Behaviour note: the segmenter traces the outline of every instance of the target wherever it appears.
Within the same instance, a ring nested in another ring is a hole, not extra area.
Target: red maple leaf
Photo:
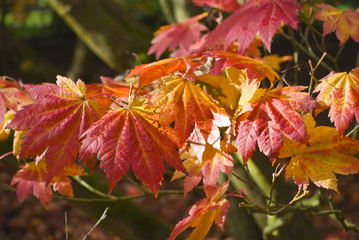
[[[282,23],[290,26],[297,30],[298,19],[297,21],[298,11],[302,8],[293,0],[250,0],[245,2],[242,6],[226,19],[213,31],[212,31],[208,37],[208,44],[213,47],[219,44],[224,44],[224,49],[227,49],[233,42],[238,42],[238,53],[244,53],[248,48],[258,33],[264,44],[270,52],[271,46],[271,41],[277,30],[282,24]]]
[[[192,2],[201,7],[205,4],[212,8],[216,8],[227,12],[232,12],[236,10],[240,7],[240,5],[237,0],[192,0]]]
[[[294,87],[288,87],[280,89],[269,90],[265,89],[258,89],[248,105],[242,110],[243,114],[237,118],[237,137],[236,144],[245,164],[256,148],[256,143],[258,143],[259,149],[270,158],[274,158],[278,155],[283,143],[283,134],[294,141],[298,141],[305,144],[307,139],[306,134],[306,127],[302,118],[296,110],[311,111],[317,106],[315,101],[310,98],[307,93],[299,92],[303,87],[298,86]],[[299,102],[303,102],[301,105]]]
[[[107,110],[105,106],[93,100],[86,99],[86,86],[80,79],[76,84],[70,79],[64,77],[58,76],[58,85],[47,83],[31,88],[29,92],[36,103],[25,106],[22,110],[18,111],[10,123],[7,127],[22,131],[29,130],[26,135],[22,143],[20,154],[20,158],[27,158],[35,156],[39,156],[45,153],[46,163],[48,174],[45,180],[49,183],[53,177],[65,166],[75,161],[81,145],[79,138],[91,124],[101,118]]]
[[[131,165],[134,173],[139,179],[146,183],[152,192],[156,195],[160,184],[163,178],[163,174],[165,170],[162,158],[172,166],[179,170],[184,170],[176,148],[176,144],[169,138],[161,132],[144,117],[141,109],[133,106],[128,108],[120,108],[110,112],[90,127],[84,134],[84,138],[79,157],[83,161],[87,161],[92,158],[97,154],[102,162],[100,166],[106,174],[110,181],[109,193],[111,192],[116,184],[129,169]]]
[[[192,17],[188,19],[182,23],[177,23],[175,24],[162,26],[155,34],[155,38],[151,41],[152,45],[148,52],[149,55],[155,53],[157,60],[161,55],[167,48],[171,51],[179,47],[184,50],[188,51],[192,43],[200,39],[201,31],[205,31],[209,29],[198,21],[207,16],[209,14],[206,12],[199,15]]]

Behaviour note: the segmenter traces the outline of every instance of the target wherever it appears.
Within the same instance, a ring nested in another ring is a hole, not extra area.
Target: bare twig
[[[66,210],[64,214],[65,216],[65,230],[66,238],[64,239],[68,240],[68,225],[67,218],[67,214]]]
[[[91,233],[97,226],[98,224],[106,218],[106,214],[109,208],[108,206],[104,211],[101,217],[100,218],[90,230],[85,236],[82,240],[88,239],[87,238]]]

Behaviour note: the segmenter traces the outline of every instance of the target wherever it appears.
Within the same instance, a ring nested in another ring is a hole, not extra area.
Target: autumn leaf
[[[316,88],[313,92],[319,92],[317,97],[317,101],[322,103],[322,105],[326,108],[330,107],[329,115],[331,120],[335,125],[340,136],[342,136],[349,125],[352,121],[355,113],[357,118],[359,121],[359,68],[357,68],[352,70],[349,74],[345,72],[340,73],[330,74],[326,77],[322,79],[320,84]]]
[[[221,186],[218,184],[216,188],[212,186],[203,186],[206,193],[206,198],[199,201],[191,208],[189,212],[190,216],[177,223],[174,229],[167,240],[172,240],[174,239],[185,230],[190,227],[196,228],[191,232],[187,240],[203,240],[207,234],[214,222],[220,227],[223,232],[226,217],[227,209],[231,206],[228,200],[222,196],[228,188],[229,181]]]
[[[311,111],[316,106],[316,102],[309,97],[307,93],[300,92],[304,87],[299,86],[274,89],[272,90],[259,88],[253,95],[248,104],[242,109],[242,113],[237,119],[237,135],[236,144],[245,164],[256,148],[256,143],[258,143],[259,149],[268,157],[273,158],[278,155],[283,142],[283,134],[294,141],[298,141],[304,144],[307,142],[306,129],[303,119],[297,110]]]
[[[16,111],[20,110],[22,106],[27,105],[32,103],[32,101],[26,92],[25,87],[24,85],[24,89],[18,82],[8,80],[4,77],[0,77],[0,122],[4,122],[4,117],[7,111],[7,109],[10,110]]]
[[[208,134],[211,133],[213,121],[217,118],[216,125],[222,127],[230,125],[229,119],[227,113],[208,95],[199,87],[191,81],[180,76],[167,76],[162,79],[162,86],[159,90],[153,97],[151,101],[154,107],[159,109],[160,113],[160,119],[161,123],[168,125],[174,121],[175,121],[175,129],[181,146],[186,141],[193,131],[196,123],[200,129]]]
[[[84,134],[84,138],[79,157],[80,160],[85,161],[97,154],[100,159],[101,163],[100,167],[106,174],[110,182],[109,192],[111,192],[116,184],[129,169],[131,165],[135,175],[149,187],[156,196],[165,170],[163,159],[169,164],[178,170],[184,170],[183,166],[176,149],[176,145],[171,139],[161,132],[147,119],[143,115],[143,111],[141,107],[133,106],[126,108],[119,108],[108,113],[98,121],[93,124]]]
[[[238,69],[246,69],[247,76],[252,82],[253,80],[260,81],[266,77],[270,80],[271,84],[277,77],[278,80],[279,76],[278,75],[269,64],[264,61],[259,59],[255,59],[247,56],[243,56],[233,52],[216,50],[208,51],[199,53],[203,56],[211,57],[217,59],[217,64],[221,65],[216,67],[222,70],[228,67],[234,67]]]
[[[72,187],[71,180],[68,176],[82,176],[87,175],[80,166],[72,163],[72,164],[66,166],[53,177],[49,184],[46,183],[47,173],[45,161],[43,158],[37,164],[34,162],[27,163],[16,173],[12,179],[11,185],[16,185],[18,200],[19,198],[20,203],[24,201],[31,193],[40,200],[41,204],[47,208],[48,203],[50,202],[53,191],[57,191],[61,194],[66,196],[73,197],[73,191]]]
[[[272,68],[277,71],[279,71],[281,70],[280,65],[280,63],[287,61],[291,61],[293,57],[289,55],[285,56],[282,56],[282,57],[277,54],[270,54],[272,55],[267,55],[263,57],[263,60],[269,63]]]
[[[7,125],[11,120],[14,116],[15,112],[12,110],[8,110],[4,117],[4,121],[1,123],[0,130],[0,141],[4,141],[9,138],[8,137],[10,133],[10,129],[7,129],[6,127]]]
[[[181,158],[184,159],[184,166],[188,174],[184,180],[184,190],[186,194],[199,184],[199,183],[203,178],[203,184],[206,185],[216,186],[221,171],[222,172],[229,175],[232,173],[233,161],[231,153],[236,151],[235,147],[229,143],[229,145],[224,138],[222,141],[221,138],[204,140],[203,136],[196,137],[198,141],[195,141],[194,135],[201,135],[197,128],[192,134],[189,140],[191,148],[189,150],[181,152]],[[177,171],[172,179],[173,180],[182,177]],[[219,137],[219,130],[218,135]]]
[[[233,42],[238,42],[238,53],[242,54],[247,50],[251,43],[258,33],[267,49],[270,51],[271,47],[271,41],[279,27],[283,24],[288,25],[297,30],[298,24],[298,12],[301,8],[294,0],[249,0],[242,4],[240,8],[227,18],[213,31],[209,34],[207,43],[211,46],[215,47],[218,44],[224,44],[224,49],[227,49]]]
[[[126,80],[130,78],[135,77],[139,78],[138,88],[142,88],[143,86],[148,85],[152,82],[158,80],[162,77],[171,73],[185,73],[190,65],[189,60],[185,58],[181,58],[171,58],[165,59],[155,62],[149,64],[145,64],[137,66],[133,69],[130,72],[126,77]]]
[[[316,5],[322,9],[313,17],[319,20],[324,21],[323,28],[323,34],[324,36],[330,33],[335,31],[335,33],[340,42],[340,46],[349,39],[350,35],[354,41],[359,42],[359,13],[351,9],[347,9],[342,12],[330,5],[324,4],[318,4]]]
[[[114,79],[109,77],[105,77],[101,76],[100,78],[102,83],[100,84],[95,83],[91,84],[86,84],[86,98],[95,99],[97,103],[98,102],[109,107],[112,103],[113,102],[109,99],[113,96],[122,100],[123,101],[128,101],[129,94],[130,88],[130,84],[126,83],[122,81],[117,81]]]
[[[91,124],[102,117],[107,110],[107,108],[93,100],[86,99],[85,95],[86,91],[86,85],[80,80],[75,83],[71,80],[58,75],[57,85],[53,84],[47,83],[31,88],[29,92],[36,103],[25,106],[22,110],[18,111],[8,126],[6,127],[21,131],[29,130],[26,135],[23,141],[19,156],[21,158],[27,158],[41,155],[45,153],[48,174],[45,180],[49,183],[53,177],[65,166],[75,161],[81,145],[79,138]]]
[[[155,38],[151,41],[152,45],[148,51],[148,55],[156,53],[156,58],[158,59],[166,49],[168,47],[170,51],[171,51],[179,47],[186,51],[188,51],[192,42],[199,40],[201,35],[201,31],[205,31],[209,29],[199,21],[209,14],[206,12],[199,15],[192,17],[188,19],[182,23],[177,23],[175,24],[162,26],[155,34]]]
[[[340,139],[335,128],[324,126],[315,127],[315,122],[311,115],[309,114],[305,116],[305,122],[307,126],[308,144],[304,144],[286,139],[284,142],[283,147],[280,151],[279,158],[291,158],[286,168],[286,178],[292,177],[295,183],[305,189],[309,184],[309,180],[319,187],[322,187],[338,191],[337,186],[337,179],[333,173],[337,173],[345,175],[355,173],[359,171],[359,160],[352,156],[359,151],[359,141],[344,136]]]
[[[229,12],[233,12],[234,11],[240,7],[240,5],[237,0],[192,0],[193,3],[197,5],[203,7],[205,3],[206,4],[210,7],[219,9],[223,11]]]

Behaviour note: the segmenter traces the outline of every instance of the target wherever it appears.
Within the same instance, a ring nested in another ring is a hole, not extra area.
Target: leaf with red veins
[[[298,24],[298,11],[302,8],[293,0],[250,0],[242,4],[240,8],[222,22],[215,30],[210,33],[208,44],[211,46],[215,46],[219,43],[224,43],[224,49],[226,49],[234,42],[238,42],[238,53],[243,54],[249,47],[251,43],[258,33],[267,49],[270,51],[271,47],[271,42],[277,30],[283,24],[288,25],[297,30]]]
[[[188,217],[177,223],[174,229],[167,240],[173,240],[185,230],[190,227],[195,228],[192,232],[187,239],[192,240],[203,240],[207,234],[214,222],[220,227],[223,232],[224,228],[224,224],[226,217],[227,209],[231,206],[228,200],[222,196],[228,188],[228,182],[219,187],[219,185],[215,188],[212,186],[205,186],[204,189],[206,193],[206,198],[199,201],[190,209]]]
[[[175,24],[162,26],[155,34],[155,38],[151,41],[152,45],[148,52],[149,55],[155,53],[157,60],[168,47],[170,52],[178,47],[189,50],[191,44],[196,41],[200,39],[202,31],[206,31],[209,29],[204,25],[198,22],[209,14],[206,12],[199,15],[192,17],[188,19],[182,23],[177,23]]]
[[[322,9],[313,17],[319,20],[324,21],[323,28],[323,34],[324,36],[330,33],[335,31],[335,33],[340,42],[340,46],[349,39],[350,35],[354,41],[359,42],[359,13],[351,9],[347,9],[342,12],[330,5],[324,4],[318,4],[316,5]]]
[[[331,74],[321,80],[321,82],[316,88],[314,92],[319,92],[317,97],[317,101],[322,103],[322,105],[326,108],[330,107],[329,115],[331,120],[335,125],[340,136],[343,136],[344,133],[353,119],[355,112],[358,111],[359,105],[359,68],[353,69],[348,75],[346,72]],[[358,116],[357,119],[359,120]]]
[[[107,111],[106,107],[92,100],[84,99],[84,87],[81,83],[77,85],[75,83],[71,86],[65,85],[65,88],[78,87],[78,92],[65,90],[53,84],[45,84],[31,89],[30,93],[37,102],[26,106],[21,110],[17,112],[13,119],[7,127],[20,131],[29,130],[26,135],[23,141],[19,156],[21,158],[27,158],[43,154],[45,151],[46,164],[48,172],[46,179],[48,184],[53,177],[67,165],[75,161],[81,145],[79,138],[91,125],[94,122],[101,118]]]
[[[196,123],[202,133],[208,134],[204,136],[206,139],[212,130],[213,121],[217,122],[222,125],[230,122],[225,120],[225,118],[229,119],[228,114],[208,95],[199,87],[191,81],[180,76],[167,76],[162,79],[163,85],[151,100],[153,106],[160,110],[160,122],[167,124],[171,123],[175,120],[175,129],[178,134],[179,141],[181,146],[185,142],[193,131]]]
[[[227,12],[232,12],[239,8],[241,6],[238,2],[237,0],[192,0],[193,3],[197,5],[203,7],[205,3],[206,4],[210,7],[212,8],[216,8]]]
[[[84,138],[79,157],[81,161],[85,161],[96,153],[100,159],[101,163],[100,167],[106,174],[110,182],[109,192],[111,192],[116,184],[129,169],[131,165],[135,175],[146,184],[156,196],[165,170],[163,160],[178,170],[184,170],[183,166],[176,149],[176,144],[154,126],[142,116],[143,112],[135,107],[131,107],[128,109],[122,108],[110,112],[101,119],[92,125],[84,134]]]
[[[52,187],[54,191],[58,191],[60,194],[68,196],[73,198],[73,192],[72,188],[71,181],[67,176],[80,176],[87,175],[80,166],[75,164],[71,164],[67,166],[57,173],[53,178],[47,186],[45,179],[47,176],[46,165],[44,159],[41,159],[37,164],[34,162],[28,163],[24,166],[21,166],[21,168],[14,176],[11,182],[11,185],[16,185],[17,193],[20,203],[22,203],[31,193],[38,198],[43,206],[47,208],[48,203],[50,202],[51,198],[53,192],[51,188]]]
[[[243,56],[233,52],[216,50],[209,51],[201,52],[200,55],[211,57],[216,59],[215,65],[218,64],[221,66],[216,66],[216,68],[221,68],[222,70],[228,67],[234,67],[238,69],[247,69],[246,73],[250,81],[250,82],[254,80],[259,81],[263,80],[266,76],[272,83],[275,79],[279,79],[278,75],[268,63],[260,59],[255,59],[247,56]]]
[[[283,134],[292,140],[301,142],[304,144],[307,142],[306,129],[304,122],[297,110],[304,110],[302,109],[296,109],[297,106],[302,106],[302,104],[293,104],[291,96],[293,93],[303,89],[300,87],[287,87],[285,88],[270,90],[262,89],[258,89],[250,101],[250,107],[237,118],[237,133],[236,146],[243,159],[244,163],[246,163],[253,153],[257,142],[260,149],[266,156],[273,158],[277,156],[282,145],[283,139]],[[305,92],[302,98],[306,102],[308,96]],[[294,94],[294,96],[302,96],[298,95]]]

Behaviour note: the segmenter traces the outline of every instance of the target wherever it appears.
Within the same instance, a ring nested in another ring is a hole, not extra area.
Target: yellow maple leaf
[[[351,155],[358,153],[359,149],[359,141],[344,136],[340,139],[335,128],[323,126],[315,127],[315,122],[311,115],[304,116],[307,129],[308,140],[309,144],[308,145],[293,141],[286,138],[279,154],[278,158],[291,158],[286,168],[286,178],[292,177],[296,184],[306,189],[310,179],[316,186],[338,191],[337,186],[337,179],[334,173],[344,174],[345,175],[355,173],[359,171],[359,160]]]

